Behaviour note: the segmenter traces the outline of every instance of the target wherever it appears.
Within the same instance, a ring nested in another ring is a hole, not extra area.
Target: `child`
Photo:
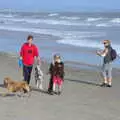
[[[49,70],[49,72],[51,76],[49,86],[49,90],[48,88],[49,93],[55,92],[56,86],[57,83],[58,87],[58,95],[60,95],[61,94],[62,86],[64,79],[64,64],[61,60],[61,59],[60,55],[56,55],[58,54],[54,55],[54,58],[53,63],[51,63]]]
[[[40,88],[38,89],[43,90],[42,81],[43,83],[43,73],[40,67],[40,62],[41,61],[37,60],[37,64],[35,68],[35,79],[37,88]]]

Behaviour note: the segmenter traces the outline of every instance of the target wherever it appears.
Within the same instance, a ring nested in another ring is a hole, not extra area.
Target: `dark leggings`
[[[51,77],[49,82],[49,86],[48,91],[51,92],[53,91],[53,77]]]
[[[25,81],[29,84],[30,83],[31,75],[32,70],[33,66],[25,66],[24,64],[23,68],[23,72],[24,80]]]

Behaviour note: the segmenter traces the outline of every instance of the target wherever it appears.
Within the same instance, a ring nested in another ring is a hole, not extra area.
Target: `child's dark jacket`
[[[51,73],[51,77],[55,76],[59,76],[60,78],[64,79],[64,63],[62,62],[58,63],[58,62],[53,63],[55,64],[51,63],[49,70],[50,75]]]

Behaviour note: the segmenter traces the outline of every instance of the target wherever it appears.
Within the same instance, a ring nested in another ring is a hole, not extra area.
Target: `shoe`
[[[58,95],[61,95],[61,92],[59,90]]]
[[[113,86],[108,84],[107,87],[109,87],[109,88]]]
[[[55,94],[57,95],[58,94],[55,90],[54,93]]]
[[[103,83],[99,86],[103,87],[107,87],[107,84],[105,83]]]
[[[48,89],[48,94],[53,95],[54,93],[52,90]]]
[[[52,91],[47,93],[51,94],[49,95],[54,95],[54,92]]]

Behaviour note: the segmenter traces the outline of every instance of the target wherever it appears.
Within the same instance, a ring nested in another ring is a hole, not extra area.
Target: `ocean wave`
[[[115,18],[110,21],[110,22],[115,23],[120,23],[120,18]]]
[[[9,14],[0,14],[0,18],[11,18],[15,17],[15,15]]]
[[[65,33],[65,35],[62,35],[65,37],[62,39],[57,41],[58,43],[70,45],[74,46],[83,47],[91,47],[96,48],[94,47],[98,48],[103,46],[98,42],[89,40],[91,39],[89,38],[97,38],[102,36],[103,38],[106,34],[102,32],[72,32],[70,33]]]
[[[34,19],[30,18],[32,19],[24,18],[8,18],[7,21],[16,22],[26,23],[31,24],[43,24],[41,23],[52,25],[64,25],[71,26],[69,25],[74,26],[90,26],[91,24],[90,23],[86,23],[82,22],[84,23],[80,22],[75,22],[66,20],[62,20],[50,19]]]
[[[66,36],[67,32],[68,33],[70,32],[60,31],[59,31],[51,29],[43,29],[29,28],[18,27],[8,26],[4,27],[6,26],[0,26],[0,30],[6,30],[11,31],[24,32],[30,32],[39,34],[50,35],[60,37],[60,38]]]
[[[100,42],[99,44],[99,42],[90,40],[92,38],[93,39],[101,37],[105,37],[107,35],[105,33],[101,32],[86,32],[88,31],[84,32],[73,31],[71,32],[64,32],[64,33],[59,36],[61,36],[64,38],[60,40],[57,40],[57,43],[62,44],[70,45],[74,46],[83,47],[98,48],[102,48],[103,44],[102,46]]]
[[[65,39],[74,39],[72,40],[76,39],[75,40],[82,38],[98,37],[105,36],[105,33],[95,32],[89,32],[85,31],[87,32],[72,31],[62,31],[50,29],[42,29],[30,28],[16,27],[10,26],[6,26],[6,28],[3,24],[3,26],[0,26],[0,29],[3,30],[17,31],[30,32],[42,34],[47,34],[60,37],[61,39],[61,37]]]
[[[63,44],[72,45],[73,46],[84,47],[88,47],[92,48],[90,47],[95,48],[102,48],[102,45],[100,43],[91,41],[89,39],[87,40],[88,39],[77,40],[73,40],[67,39],[69,40],[63,39],[62,40],[58,40],[57,42]],[[89,43],[91,44],[88,44]]]
[[[19,16],[12,14],[14,15],[10,14],[0,14],[0,20],[4,22],[5,19],[5,22],[11,22],[9,23],[13,22],[13,23],[15,22],[26,24],[24,23],[29,24],[41,24],[56,25],[74,26],[84,26],[82,27],[86,26],[101,27],[107,27],[116,26],[120,24],[120,18],[109,18],[95,17],[97,18],[93,17],[90,17],[83,19],[79,17],[75,16],[60,16],[56,18],[51,18],[49,17],[44,19],[44,16],[43,18],[39,18],[31,17],[32,18],[26,17],[22,17],[21,19],[21,16]],[[48,15],[51,16],[56,16],[60,14],[56,13],[52,14],[54,13]]]
[[[92,22],[98,21],[104,19],[102,18],[94,18],[90,17],[92,18],[87,18],[87,20],[85,21]]]
[[[91,38],[96,38],[97,36],[97,38],[102,36],[103,38],[105,35],[105,33],[99,32],[87,32],[71,31],[72,32],[68,31],[59,31],[51,29],[43,29],[27,28],[18,27],[8,26],[0,26],[0,30],[16,31],[21,32],[31,32],[39,34],[50,35],[56,36],[62,38],[62,39],[55,41],[59,44],[63,44],[75,46],[82,47],[97,48],[101,48],[99,49],[103,48],[103,44],[102,46],[101,42],[92,40],[89,38],[93,37]],[[114,49],[115,49],[120,53],[119,45],[113,44]]]
[[[7,30],[12,31],[25,32],[31,32],[41,34],[45,34],[54,35],[58,36],[57,35],[59,36],[60,35],[59,32],[56,31],[51,29],[52,30],[47,29],[43,29],[29,28],[18,27],[8,26],[4,27],[6,26],[0,26],[0,30]]]
[[[51,13],[47,15],[50,17],[58,16],[60,14],[56,13]]]
[[[109,27],[111,26],[106,23],[99,23],[101,24],[96,24],[96,27]]]
[[[50,20],[41,20],[41,23],[49,24],[56,25],[80,25],[80,24],[76,22],[72,22],[64,20],[52,20],[48,19]]]
[[[77,40],[74,40],[70,39],[72,40],[68,39],[64,39],[56,41],[60,44],[70,45],[79,47],[83,47],[94,48],[103,49],[104,48],[102,44],[100,43],[102,42],[93,41],[89,39],[85,39],[79,40],[81,39]],[[120,50],[119,45],[115,44],[112,44],[112,47],[116,50],[118,54],[120,54]],[[89,43],[91,44],[88,44]]]
[[[38,24],[41,22],[39,19],[34,19],[22,18],[14,18],[12,19],[7,19],[8,21],[15,22],[20,22],[25,23]]]
[[[80,22],[76,22],[65,20],[52,20],[48,19],[50,20],[42,20],[39,22],[51,25],[61,25],[74,26],[90,26],[92,24],[86,23],[87,24]]]
[[[91,17],[87,16],[74,15],[72,14],[66,15],[62,15],[58,13],[48,13],[46,17],[46,14],[32,14],[31,12],[30,16],[26,14],[12,13],[0,13],[0,21],[1,19],[4,23],[4,18],[6,23],[8,21],[13,22],[33,24],[43,24],[41,23],[52,25],[59,25],[76,26],[86,26],[103,27],[109,27],[113,26],[117,27],[117,25],[120,25],[120,18],[118,17],[111,18],[106,16],[106,17],[95,16]],[[55,17],[56,16],[58,17]]]
[[[73,17],[61,16],[60,19],[73,20],[79,20],[81,18],[79,17]]]

